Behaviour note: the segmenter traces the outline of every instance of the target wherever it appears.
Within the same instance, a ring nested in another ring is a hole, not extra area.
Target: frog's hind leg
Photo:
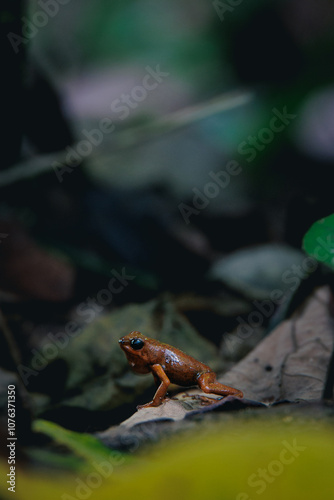
[[[224,396],[232,395],[240,398],[244,397],[242,391],[236,389],[222,384],[217,381],[215,373],[211,372],[207,372],[199,376],[198,380],[198,384],[202,391],[206,393],[211,393]]]

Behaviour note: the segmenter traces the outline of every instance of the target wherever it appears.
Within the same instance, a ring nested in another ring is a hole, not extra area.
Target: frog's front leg
[[[161,382],[154,396],[152,401],[148,403],[143,405],[137,406],[137,409],[140,409],[150,407],[156,407],[161,405],[166,394],[168,388],[170,384],[170,381],[160,364],[156,364],[152,366],[152,372],[156,381],[160,380]]]

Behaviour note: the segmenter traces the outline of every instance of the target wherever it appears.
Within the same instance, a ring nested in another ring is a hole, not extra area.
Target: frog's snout
[[[119,341],[120,344],[125,344],[125,342],[126,342],[124,338],[121,338]]]

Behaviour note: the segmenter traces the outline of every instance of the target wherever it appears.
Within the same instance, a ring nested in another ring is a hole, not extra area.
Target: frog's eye
[[[137,338],[133,338],[130,343],[131,347],[135,350],[140,350],[144,345],[144,344],[143,340]]]

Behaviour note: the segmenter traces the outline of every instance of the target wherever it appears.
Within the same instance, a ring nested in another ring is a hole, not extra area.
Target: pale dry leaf
[[[142,408],[135,413],[128,419],[121,423],[121,426],[130,427],[145,422],[153,420],[153,421],[162,420],[172,420],[174,421],[181,420],[186,416],[187,411],[182,405],[175,401],[171,400],[166,400],[163,404],[157,407]]]
[[[330,311],[331,293],[328,287],[323,287],[316,290],[312,296],[308,299],[301,310],[297,311],[291,319],[283,322],[276,328],[250,353],[227,373],[220,378],[220,382],[242,390],[246,398],[269,402],[284,400],[294,401],[301,400],[307,401],[320,400],[326,383],[328,367],[333,349],[334,339],[334,323]]]

